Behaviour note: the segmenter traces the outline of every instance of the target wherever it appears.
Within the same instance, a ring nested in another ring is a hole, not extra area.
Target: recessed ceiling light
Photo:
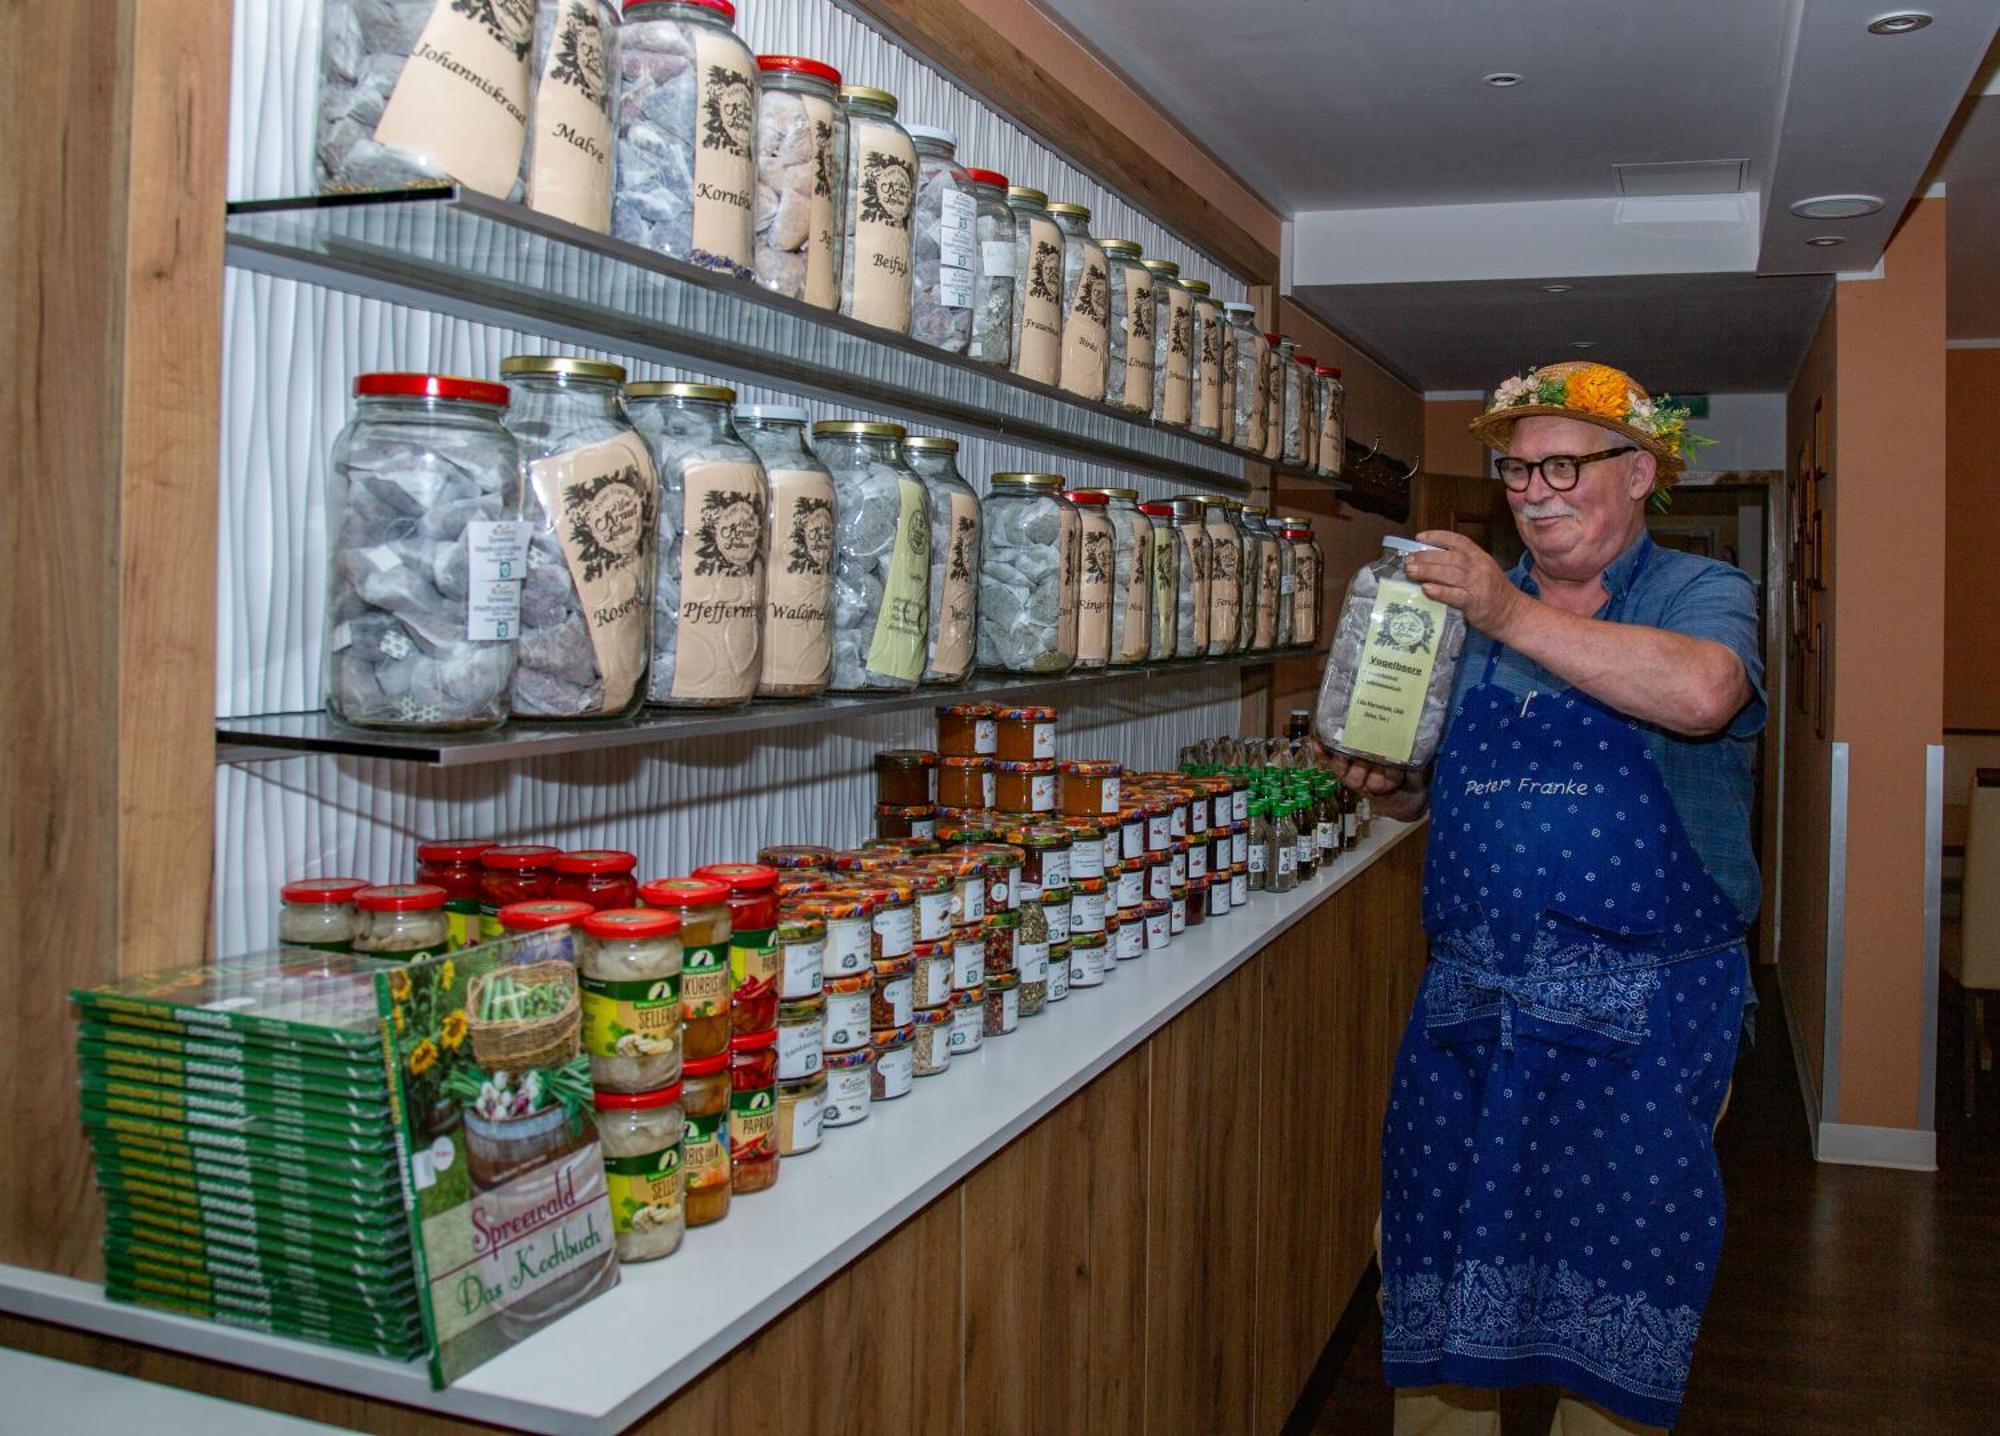
[[[1583,340],[1571,341],[1571,347],[1580,350],[1586,350],[1596,346],[1596,341]]]
[[[1491,87],[1505,89],[1523,84],[1524,76],[1517,72],[1499,71],[1487,74],[1483,78],[1483,83]]]
[[[1933,23],[1934,16],[1929,13],[1920,11],[1902,11],[1886,13],[1868,22],[1867,29],[1872,34],[1888,36],[1907,34],[1926,28]]]
[[[1808,238],[1805,242],[1809,247],[1830,248],[1839,246],[1845,243],[1844,237],[1836,235],[1821,235]]]
[[[1541,286],[1544,292],[1552,294],[1558,294],[1570,292],[1575,286],[1564,283],[1552,283]]]
[[[1795,202],[1788,207],[1797,217],[1829,220],[1849,219],[1877,213],[1884,208],[1885,202],[1881,197],[1864,194],[1830,194],[1811,197]]]

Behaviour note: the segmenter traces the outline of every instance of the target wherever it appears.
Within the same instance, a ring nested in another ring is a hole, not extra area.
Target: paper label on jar
[[[1302,866],[1312,864],[1316,859],[1316,839],[1310,831],[1300,837],[1297,846],[1297,863]]]
[[[422,156],[427,164],[484,193],[505,199],[518,176],[527,134],[527,104],[536,7],[532,0],[500,0],[472,6],[461,0],[438,0],[402,67],[373,135],[376,142]]]
[[[980,270],[983,277],[989,279],[1011,278],[1015,277],[1016,257],[1016,247],[1013,238],[1001,240],[986,240],[979,244]]]
[[[1054,886],[1063,886],[1074,880],[1102,878],[1104,874],[1103,847],[1098,843],[1080,840],[1072,845],[1068,856],[1067,870]]]
[[[1043,908],[1050,945],[1068,941],[1071,934],[1072,902],[1045,903]]]
[[[561,0],[548,33],[547,52],[541,57],[534,96],[526,197],[530,207],[600,233],[608,231],[610,222],[612,126],[608,59],[611,43],[594,0]]]
[[[1068,953],[1059,956],[1052,952],[1050,957],[1048,982],[1045,1000],[1052,1003],[1066,999],[1070,988],[1071,962]]]
[[[1127,407],[1151,412],[1154,394],[1155,315],[1155,292],[1153,276],[1141,264],[1131,263],[1121,267],[1125,299],[1126,359],[1124,402]]]
[[[982,922],[986,915],[986,886],[983,878],[976,876],[961,880],[957,886],[958,908],[954,921],[961,929]]]
[[[924,485],[917,479],[899,479],[900,504],[897,534],[867,659],[868,670],[906,682],[915,682],[922,674],[927,640],[929,559],[931,540]]]
[[[603,1161],[615,1232],[624,1233],[652,1230],[681,1221],[683,1200],[683,1146],[678,1143],[658,1151],[641,1155],[617,1157],[605,1155]]]
[[[1145,850],[1145,825],[1143,819],[1134,818],[1121,824],[1122,857],[1128,863],[1143,857]]]
[[[830,978],[848,976],[867,970],[872,960],[872,940],[870,919],[861,917],[828,918],[824,975]]]
[[[1206,843],[1191,845],[1186,860],[1187,874],[1190,879],[1199,879],[1208,873],[1208,848]]]
[[[1180,287],[1168,286],[1167,291],[1169,303],[1165,386],[1161,417],[1168,423],[1186,426],[1190,419],[1194,357],[1193,352],[1194,334],[1193,296]]]
[[[1025,227],[1026,288],[1016,290],[1020,309],[1014,369],[1017,373],[1053,385],[1058,379],[1061,362],[1063,313],[1062,233],[1052,219],[1031,216],[1017,222],[1017,232]]]
[[[1266,872],[1268,863],[1267,854],[1267,844],[1260,842],[1250,847],[1248,855],[1248,872],[1255,874],[1261,874]]]
[[[1293,634],[1295,643],[1313,641],[1317,635],[1317,561],[1309,547],[1302,545],[1296,549],[1293,609]]]
[[[776,983],[779,967],[779,953],[774,930],[746,930],[733,932],[728,950],[734,1003],[744,1003],[769,992]]]
[[[751,277],[755,176],[756,82],[747,65],[750,56],[741,41],[725,28],[693,25],[700,131],[694,153],[690,261],[698,267]]]
[[[1210,630],[1211,638],[1225,638],[1237,632],[1241,622],[1242,544],[1227,522],[1208,525],[1211,539]]]
[[[848,1051],[863,1045],[869,1040],[870,994],[864,991],[856,993],[829,993],[826,1004],[824,1046],[827,1051]]]
[[[1178,525],[1183,545],[1180,557],[1182,587],[1191,597],[1191,638],[1193,653],[1199,655],[1209,642],[1212,569],[1212,553],[1205,527],[1198,523],[1188,522]]]
[[[1042,890],[1047,891],[1068,887],[1075,875],[1072,864],[1073,847],[1045,849],[1042,864]]]
[[[952,961],[951,985],[954,990],[968,990],[983,984],[985,976],[985,945],[983,940],[961,937],[955,945]]]
[[[1220,423],[1223,367],[1223,330],[1219,305],[1198,300],[1195,305],[1201,337],[1199,363],[1199,382],[1200,402],[1194,421],[1203,428],[1217,428]]]
[[[1170,818],[1165,813],[1147,818],[1147,845],[1149,850],[1153,852],[1165,851],[1171,845]]]
[[[834,492],[830,477],[823,471],[778,468],[768,471],[771,522],[766,567],[765,622],[762,643],[762,685],[766,687],[822,687],[832,675],[831,625],[835,519]]]
[[[983,1045],[984,1026],[983,1003],[958,1007],[953,1011],[949,1042],[949,1050],[954,1054],[977,1050]]]
[[[1045,982],[1048,976],[1049,944],[1045,941],[1017,941],[1015,949],[1016,970],[1022,982]]]
[[[1078,515],[1073,508],[1065,504],[1059,512],[1059,543],[1062,555],[1060,574],[1058,615],[1058,632],[1073,640],[1077,632],[1081,549]],[[1051,724],[1050,753],[1042,754],[1040,735],[1036,736],[1036,756],[1053,756],[1053,728]]]
[[[590,1055],[606,1057],[668,1058],[679,1046],[683,1013],[680,975],[617,981],[579,975],[583,1046]]]
[[[827,1104],[827,1089],[802,1090],[794,1094],[781,1092],[779,1108],[779,1147],[781,1157],[813,1150],[820,1145]]]
[[[910,139],[898,126],[859,116],[851,119],[848,168],[849,203],[853,236],[851,314],[862,321],[906,334],[910,325],[912,212],[918,190],[916,154]]]
[[[805,249],[806,267],[800,298],[817,307],[831,310],[838,306],[840,277],[835,263],[840,238],[837,227],[841,218],[836,202],[835,188],[836,136],[840,122],[835,104],[816,95],[791,92],[803,111],[813,137],[814,176]]]
[[[876,1095],[885,1100],[899,1097],[908,1093],[913,1085],[914,1071],[914,1043],[898,1049],[882,1051],[877,1057],[873,1085]]]
[[[603,682],[602,712],[618,711],[628,704],[643,673],[647,656],[651,551],[658,486],[650,451],[638,434],[627,431],[608,439],[531,462],[530,480],[543,513],[559,542]]]
[[[1110,629],[1113,582],[1115,539],[1111,525],[1100,516],[1094,516],[1081,525],[1082,552],[1078,600],[1077,659],[1086,663],[1105,663],[1110,659]]]
[[[1247,829],[1240,828],[1231,834],[1232,852],[1231,866],[1241,866],[1246,860],[1249,847]]]
[[[1122,568],[1117,568],[1113,602],[1120,606],[1118,630],[1119,653],[1115,656],[1122,662],[1132,662],[1145,658],[1149,648],[1148,605],[1151,577],[1147,560],[1148,548],[1137,518],[1127,518],[1127,557]],[[1115,805],[1103,811],[1115,811]]]
[[[826,1125],[849,1125],[862,1120],[867,1116],[871,1100],[871,1075],[867,1069],[843,1069],[829,1072],[828,1104],[823,1121]]]
[[[991,809],[996,806],[997,798],[997,777],[990,768],[981,773],[981,788],[984,807]]]
[[[883,959],[892,959],[907,956],[912,952],[915,938],[915,919],[912,906],[906,905],[898,907],[884,907],[874,917],[874,930],[879,950],[874,956]]]
[[[975,235],[977,207],[976,197],[969,192],[953,188],[943,188],[940,193],[940,222],[938,236],[941,265],[969,271],[973,269],[978,248]]]
[[[1259,543],[1258,596],[1255,630],[1256,646],[1268,648],[1275,643],[1280,562],[1277,543],[1270,541],[1264,541]]]
[[[997,720],[989,718],[979,718],[974,721],[974,754],[990,756],[997,754]]]
[[[1321,821],[1316,824],[1316,845],[1322,854],[1330,853],[1340,846],[1335,824],[1330,821]]]
[[[1160,913],[1148,916],[1145,920],[1146,940],[1148,950],[1156,950],[1167,946],[1172,932],[1170,913]]]
[[[722,459],[693,463],[684,470],[679,542],[680,601],[675,614],[677,652],[672,661],[671,697],[678,700],[727,700],[747,698],[753,693],[760,673],[760,638],[765,566],[762,555],[766,515],[766,483],[760,464]]]
[[[1110,310],[1108,265],[1102,250],[1096,244],[1071,240],[1082,251],[1074,280],[1066,278],[1065,310],[1062,326],[1062,355],[1059,387],[1086,399],[1103,399],[1108,355],[1107,328]]]
[[[817,995],[822,991],[828,942],[820,940],[786,943],[780,946],[780,998],[786,1000]]]
[[[732,1161],[753,1161],[763,1157],[775,1157],[776,1091],[774,1086],[732,1091],[730,1096],[729,1138]]]
[[[1343,722],[1341,745],[1345,749],[1376,755],[1392,763],[1407,764],[1413,752],[1419,721],[1436,663],[1438,642],[1444,630],[1446,606],[1426,596],[1421,586],[1402,580],[1384,579],[1371,608],[1351,698]]]
[[[1246,903],[1249,889],[1246,875],[1240,871],[1232,873],[1230,881],[1231,907],[1241,906]]]
[[[977,630],[977,596],[974,573],[981,544],[979,503],[975,496],[948,490],[948,522],[940,527],[947,536],[945,552],[931,554],[931,561],[938,566],[938,581],[932,586],[935,611],[929,615],[930,625],[928,671],[955,680],[967,671],[972,660]]]
[[[1296,845],[1280,843],[1275,848],[1275,873],[1281,878],[1296,872],[1297,851]]]
[[[917,893],[915,900],[916,924],[916,940],[930,942],[949,937],[951,930],[951,911],[952,893]]]
[[[1343,815],[1343,829],[1344,841],[1347,846],[1352,846],[1358,837],[1358,815],[1351,811]]]
[[[808,1077],[821,1070],[825,1032],[823,1014],[817,1014],[803,1022],[780,1022],[776,1043],[778,1080],[787,1081]]]
[[[526,577],[527,553],[531,535],[530,524],[516,520],[496,521],[477,520],[467,523],[464,534],[468,567],[468,580],[473,583],[521,582]]]
[[[1344,436],[1339,406],[1334,403],[1328,403],[1322,416],[1319,428],[1319,466],[1327,472],[1338,474],[1343,469],[1344,451]]]
[[[1165,862],[1156,862],[1148,868],[1148,898],[1155,901],[1169,899],[1171,891],[1171,874],[1170,865]]]
[[[1031,774],[1030,779],[1030,811],[1037,812],[1053,811],[1056,801],[1057,778],[1052,774]]]
[[[1143,921],[1135,920],[1121,923],[1117,935],[1117,956],[1119,960],[1129,960],[1141,956],[1144,950],[1145,935]]]
[[[467,641],[513,641],[519,637],[520,624],[519,616],[522,588],[521,580],[485,583],[470,583],[467,601]]]
[[[1198,794],[1188,802],[1186,823],[1187,835],[1191,837],[1205,833],[1209,824],[1209,802],[1205,794]]]
[[[1118,904],[1121,911],[1137,908],[1143,903],[1145,895],[1145,869],[1137,866],[1128,866],[1119,879]]]
[[[1186,882],[1188,874],[1188,860],[1186,852],[1174,852],[1169,863],[1171,886],[1180,886]]]
[[[684,1120],[683,1165],[688,1191],[694,1191],[726,1184],[730,1178],[728,1115],[726,1109],[705,1115],[687,1114]]]
[[[728,1011],[730,980],[728,943],[724,942],[702,946],[684,945],[681,981],[682,1007],[684,1018],[690,1021],[722,1014]]]
[[[1070,912],[1071,931],[1081,933],[1100,933],[1105,929],[1106,901],[1104,892],[1079,892],[1073,897]]]

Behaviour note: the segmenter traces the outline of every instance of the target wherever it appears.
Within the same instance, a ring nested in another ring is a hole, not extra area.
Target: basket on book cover
[[[522,965],[504,965],[473,977],[467,990],[471,1045],[480,1066],[490,1071],[512,1071],[561,1066],[580,1053],[581,1014],[575,967],[565,960],[549,960]],[[541,990],[552,986],[559,990],[549,994]]]

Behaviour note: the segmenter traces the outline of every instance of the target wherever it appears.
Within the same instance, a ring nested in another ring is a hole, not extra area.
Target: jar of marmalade
[[[692,1070],[695,1060],[725,1055],[731,1033],[729,949],[733,938],[728,886],[718,881],[690,877],[653,880],[641,886],[640,897],[647,907],[670,910],[680,915],[683,956],[681,987],[685,1070]]]
[[[997,709],[994,716],[996,737],[995,756],[1010,761],[1041,761],[1055,758],[1055,730],[1057,711],[1053,707],[1031,706]]]
[[[927,806],[936,802],[936,771],[939,754],[926,750],[889,750],[877,753],[874,760],[878,804],[898,806]]]
[[[778,870],[763,864],[709,864],[695,870],[695,878],[723,884],[728,891],[731,927],[729,954],[732,1031],[739,1034],[766,1031],[777,1023],[778,944],[776,934],[779,919]]]
[[[915,839],[929,841],[934,839],[936,827],[936,808],[931,804],[905,805],[878,803],[875,812],[877,837],[884,839]]]
[[[479,854],[480,871],[480,941],[490,941],[503,935],[497,917],[499,909],[514,903],[549,898],[553,889],[553,865],[560,849],[545,845],[492,845]]]
[[[996,795],[995,780],[991,758],[986,756],[949,756],[941,759],[937,773],[938,803],[945,808],[982,809],[993,807]]]
[[[482,852],[495,845],[489,840],[434,840],[418,844],[416,882],[439,887],[447,893],[446,909],[450,946],[455,949],[473,945],[480,941],[480,896],[482,868],[478,860]]]
[[[1060,810],[1066,814],[1080,816],[1098,816],[1117,813],[1120,809],[1122,764],[1102,760],[1070,760],[1060,763]]]
[[[994,756],[997,751],[996,717],[1000,710],[993,705],[981,703],[963,703],[938,707],[936,711],[938,752],[943,757]]]
[[[1057,766],[1054,760],[1011,760],[1002,758],[995,761],[992,769],[995,782],[995,807],[1002,812],[1021,814],[1047,813],[1055,811],[1057,796]]]
[[[630,908],[637,905],[636,855],[618,850],[583,850],[559,855],[555,860],[551,897],[587,903],[595,910]]]
[[[731,1090],[729,1102],[729,1145],[732,1192],[740,1195],[769,1188],[778,1177],[779,1159],[776,1137],[777,1097],[777,1035],[776,1029],[735,1035],[731,1042]]]

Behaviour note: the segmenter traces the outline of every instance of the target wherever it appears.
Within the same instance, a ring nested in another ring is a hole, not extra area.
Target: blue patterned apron
[[[1518,699],[1493,682],[1498,648],[1465,698],[1434,775],[1423,915],[1433,957],[1401,1046],[1383,1131],[1382,1256],[1385,1371],[1390,1385],[1555,1383],[1641,1424],[1673,1425],[1723,1236],[1723,1192],[1710,1136],[1733,1068],[1747,974],[1741,919],[1699,860],[1634,722],[1573,689]]]

